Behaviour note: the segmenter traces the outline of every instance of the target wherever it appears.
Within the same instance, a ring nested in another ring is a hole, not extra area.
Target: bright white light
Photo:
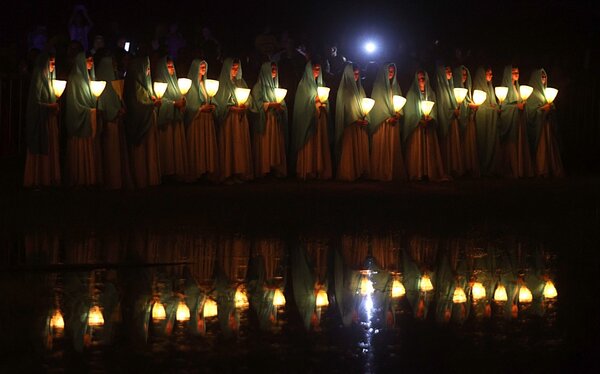
[[[375,43],[371,41],[368,41],[364,46],[365,51],[370,54],[376,51],[377,47]]]

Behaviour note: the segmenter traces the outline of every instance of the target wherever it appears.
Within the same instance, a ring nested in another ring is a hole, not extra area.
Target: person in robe
[[[557,129],[555,109],[554,105],[546,99],[547,75],[545,69],[537,69],[532,73],[529,84],[534,89],[532,94],[526,104],[528,120],[528,134],[530,141],[530,145],[534,160],[535,175],[539,177],[564,177],[565,174],[559,148],[559,144],[557,138]]]
[[[89,81],[94,80],[93,58],[86,58],[85,53],[81,52],[75,58],[74,65],[68,79],[66,90],[66,116],[65,121],[67,132],[67,184],[71,186],[90,186],[99,183],[98,177],[97,148],[95,142],[97,134],[96,98],[92,94]]]
[[[26,122],[26,133],[27,151],[24,174],[24,187],[58,186],[61,182],[61,173],[59,155],[59,131],[58,122],[60,106],[56,99],[52,84],[55,74],[55,57],[45,54],[39,55],[32,73],[27,103]]]
[[[464,166],[462,143],[459,120],[460,111],[455,98],[453,88],[453,74],[452,69],[448,66],[438,66],[436,70],[436,77],[437,89],[436,93],[437,101],[435,105],[437,108],[437,116],[439,141],[439,145],[445,169],[448,174],[454,177],[459,177],[463,175],[465,171]]]
[[[329,112],[328,108],[329,100],[321,102],[317,94],[317,88],[323,86],[321,64],[308,62],[305,67],[304,73],[296,92],[294,107],[292,133],[292,146],[291,155],[296,158],[296,171],[298,179],[304,180],[311,179],[317,179],[326,180],[332,177],[331,153],[329,143]]]
[[[166,176],[170,176],[174,175],[177,179],[183,179],[186,173],[187,161],[187,151],[184,125],[183,122],[183,113],[187,102],[179,89],[178,82],[173,60],[169,57],[163,57],[157,63],[156,81],[167,83],[167,88],[162,98],[162,103],[158,111],[157,120],[157,124],[159,131],[159,150],[161,170],[161,175]]]
[[[528,177],[532,176],[532,164],[527,134],[526,123],[527,116],[525,112],[526,107],[520,95],[519,74],[519,68],[512,65],[507,65],[504,70],[502,85],[508,87],[508,94],[503,104],[500,117],[501,129],[501,143],[503,148],[504,170],[504,175],[515,178]]]
[[[453,79],[455,88],[463,88],[467,89],[467,95],[461,105],[459,120],[462,137],[462,146],[464,157],[464,165],[466,173],[473,177],[480,177],[479,157],[478,157],[475,113],[477,110],[477,106],[473,104],[472,91],[472,81],[469,69],[463,65],[454,70]]]
[[[273,62],[266,62],[261,67],[257,81],[252,90],[252,104],[251,111],[255,113],[253,131],[253,142],[255,177],[259,178],[271,174],[277,177],[285,177],[287,173],[286,151],[288,138],[287,123],[288,114],[285,102],[277,103],[274,90],[279,87],[278,71],[277,64]]]
[[[188,158],[186,177],[187,181],[194,181],[199,179],[205,177],[213,181],[218,178],[218,154],[215,124],[215,106],[214,102],[210,101],[207,92],[205,82],[207,78],[208,64],[203,60],[195,59],[192,63],[187,77],[192,81],[192,85],[186,96],[186,103],[184,121],[186,129],[187,152]]]
[[[134,183],[137,188],[143,188],[160,184],[161,180],[158,133],[156,122],[156,108],[160,107],[162,102],[154,94],[150,77],[150,64],[147,56],[132,61],[126,77],[124,97],[127,110],[125,121],[127,138],[130,147],[129,152]]]
[[[348,63],[345,68],[337,94],[336,103],[335,146],[337,169],[337,179],[344,181],[353,181],[359,178],[368,176],[370,172],[369,143],[367,127],[370,117],[364,115],[362,111],[361,100],[366,97],[365,92],[362,87],[359,68]]]
[[[102,81],[106,81],[106,86],[98,100],[99,118],[102,122],[102,126],[103,130],[102,135],[103,178],[105,187],[109,189],[115,189],[128,188],[132,186],[132,182],[130,173],[129,160],[125,137],[125,131],[123,121],[125,110],[122,99],[122,81],[116,80],[115,65],[112,57],[106,56],[100,60],[96,74],[96,78]]]
[[[424,71],[420,70],[415,75],[413,83],[407,95],[407,102],[405,106],[405,116],[404,127],[402,132],[403,140],[405,144],[406,154],[405,158],[407,166],[408,175],[410,180],[422,180],[427,179],[431,181],[439,181],[447,179],[444,169],[440,152],[436,130],[437,124],[437,113],[435,105],[429,115],[423,114],[421,102],[426,100],[436,102],[436,96],[430,86],[428,74]]]
[[[376,101],[370,115],[370,121],[368,127],[369,133],[372,139],[371,143],[370,168],[370,178],[381,181],[406,180],[406,172],[401,144],[400,125],[400,116],[403,112],[396,113],[393,104],[393,95],[403,95],[398,84],[395,64],[389,63],[382,66],[377,74],[373,87],[372,98]]]
[[[215,99],[217,108],[219,163],[220,167],[220,179],[227,183],[247,181],[253,179],[253,167],[249,125],[247,114],[247,107],[251,106],[251,96],[245,105],[238,104],[235,92],[235,88],[247,88],[247,84],[242,77],[242,67],[240,61],[228,57],[223,64],[219,80],[220,84]]]
[[[492,81],[493,75],[492,69],[488,67],[477,69],[473,83],[474,90],[481,90],[487,94],[485,102],[481,104],[475,114],[478,151],[481,174],[487,176],[499,174],[499,169],[502,162],[501,157],[502,157],[498,127],[498,116],[499,110]]]

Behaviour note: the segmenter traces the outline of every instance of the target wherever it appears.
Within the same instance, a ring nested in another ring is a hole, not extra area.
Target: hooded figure
[[[256,113],[253,128],[253,144],[255,177],[262,177],[272,172],[276,177],[285,177],[287,173],[286,151],[288,134],[287,127],[287,108],[285,102],[276,103],[275,89],[279,87],[278,70],[276,63],[272,62],[265,62],[261,67],[257,81],[252,90],[252,102],[251,111]]]
[[[157,100],[154,94],[150,77],[150,65],[148,57],[142,57],[131,62],[125,82],[124,97],[127,109],[126,124],[126,132],[130,149],[130,154],[133,178],[137,189],[160,184],[160,176],[159,149],[155,107],[161,106],[161,100]]]
[[[538,69],[532,73],[529,84],[534,89],[532,94],[527,101],[528,131],[531,149],[535,162],[535,175],[543,177],[564,177],[564,170],[560,154],[559,145],[557,138],[557,131],[555,106],[546,99],[547,75],[544,69]]]
[[[112,57],[104,57],[99,63],[96,75],[98,80],[107,81],[106,86],[98,101],[99,116],[103,124],[102,146],[104,181],[105,187],[111,189],[119,189],[123,187],[131,187],[132,183],[129,166],[129,159],[127,151],[123,121],[125,110],[120,95],[114,88],[113,83],[116,79]]]
[[[492,70],[479,67],[476,72],[473,85],[474,89],[483,91],[487,94],[485,102],[481,104],[475,114],[479,158],[481,171],[483,175],[492,175],[498,173],[502,155],[501,152],[498,125],[498,111],[495,93],[492,83]]]
[[[439,181],[447,178],[445,174],[438,143],[436,130],[437,116],[435,104],[429,116],[425,116],[422,110],[422,101],[436,101],[436,96],[430,86],[428,75],[425,71],[418,71],[415,75],[413,83],[407,95],[407,102],[405,106],[405,115],[404,128],[402,134],[405,143],[406,155],[405,159],[407,165],[408,175],[410,180],[421,180],[427,177],[430,181]]]
[[[336,105],[335,142],[336,158],[338,167],[337,172],[337,179],[345,181],[352,181],[369,174],[370,170],[368,134],[366,128],[370,117],[362,115],[361,100],[366,97],[365,92],[362,87],[359,69],[351,64],[346,64],[337,94]]]
[[[332,175],[331,156],[329,145],[329,112],[327,108],[329,101],[321,103],[317,94],[318,87],[323,86],[322,74],[320,65],[307,62],[304,73],[296,92],[293,117],[291,157],[297,157],[296,170],[298,178],[303,180],[310,179],[330,179]]]
[[[475,115],[478,107],[473,104],[472,93],[472,82],[470,72],[463,64],[455,70],[453,75],[454,87],[467,89],[467,95],[461,105],[461,110],[459,120],[462,137],[462,146],[464,157],[464,162],[465,172],[474,177],[480,177],[480,172],[477,145],[477,141]]]
[[[32,74],[28,97],[26,117],[26,130],[27,152],[24,176],[24,187],[51,186],[59,185],[61,180],[59,154],[59,140],[58,119],[59,105],[56,100],[52,84],[55,74],[55,59],[47,54],[42,54],[37,58]]]
[[[233,182],[253,179],[252,153],[248,120],[246,110],[247,106],[251,106],[251,99],[243,106],[238,105],[235,93],[235,88],[247,88],[247,83],[243,80],[241,63],[230,58],[226,58],[223,64],[219,80],[219,89],[216,95],[215,100],[217,107],[219,160],[220,166],[220,179],[227,182]]]
[[[67,177],[69,185],[95,185],[98,181],[99,170],[97,170],[97,151],[95,145],[95,140],[97,127],[96,108],[96,100],[92,94],[89,81],[93,80],[93,68],[84,53],[79,53],[76,57],[72,70],[69,75],[66,90],[66,126],[68,138],[67,149]]]
[[[406,172],[402,153],[399,117],[403,112],[396,113],[393,104],[393,95],[403,95],[397,81],[397,72],[395,63],[383,64],[377,75],[373,86],[372,97],[375,101],[374,106],[369,115],[371,120],[367,128],[372,138],[371,147],[371,156],[370,175],[372,179],[383,181],[400,180],[406,180]]]
[[[207,62],[203,60],[195,59],[192,63],[187,77],[192,81],[192,85],[186,96],[185,120],[188,162],[187,180],[193,181],[206,176],[211,180],[216,180],[218,172],[218,154],[215,125],[215,106],[213,100],[209,105],[209,98],[206,89],[205,83],[208,70]]]
[[[456,101],[453,89],[453,74],[450,67],[442,66],[438,66],[436,70],[436,74],[437,92],[436,90],[437,101],[435,105],[437,109],[438,132],[439,136],[440,149],[446,172],[454,177],[458,177],[464,175],[464,165],[462,143],[460,133],[460,126],[459,122],[460,110]]]
[[[513,178],[528,177],[532,175],[532,166],[527,135],[526,122],[525,104],[521,99],[520,93],[519,76],[519,69],[511,65],[507,65],[504,70],[502,86],[508,87],[508,94],[502,106],[500,118],[501,128],[501,143],[503,148],[504,160],[504,174]]]
[[[156,80],[167,83],[167,88],[162,98],[162,104],[158,110],[157,123],[159,131],[160,161],[162,175],[174,175],[180,179],[185,176],[188,159],[182,111],[185,109],[186,101],[179,89],[177,77],[172,59],[168,57],[164,57],[158,61],[157,65]]]

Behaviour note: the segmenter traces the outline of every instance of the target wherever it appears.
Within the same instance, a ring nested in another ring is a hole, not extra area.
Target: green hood
[[[477,127],[477,141],[481,167],[484,174],[488,174],[492,172],[494,154],[498,136],[499,136],[497,129],[498,123],[498,115],[497,111],[498,105],[495,94],[494,88],[491,82],[487,82],[486,77],[485,69],[481,67],[476,70],[473,86],[474,90],[480,90],[486,92],[487,95],[486,100],[478,109],[475,115]]]
[[[405,143],[409,137],[418,126],[423,117],[423,113],[421,109],[421,101],[427,100],[436,102],[430,115],[433,120],[437,122],[437,107],[436,96],[434,92],[431,88],[428,73],[425,71],[425,88],[424,92],[420,92],[418,80],[418,72],[415,73],[413,82],[407,96],[407,102],[405,106],[405,113],[404,128],[402,132],[403,140]]]
[[[453,90],[453,79],[448,80],[446,76],[446,68],[444,64],[436,68],[436,95],[438,100],[436,103],[438,115],[439,132],[441,137],[445,137],[447,133],[454,116],[454,110],[458,107]]]
[[[453,80],[455,88],[465,88],[468,90],[467,95],[461,105],[461,109],[459,118],[459,122],[462,130],[466,128],[470,111],[469,104],[472,103],[472,81],[470,72],[468,68],[462,65],[453,70]],[[462,72],[463,68],[467,74],[467,78],[464,84],[462,82]]]
[[[543,74],[547,75],[544,69],[538,69],[531,73],[529,84],[533,88],[533,92],[526,102],[528,125],[528,135],[532,152],[536,153],[543,122],[550,121],[555,124],[556,118],[553,111],[547,112],[540,110],[541,107],[548,103],[548,102],[545,96],[545,90],[547,86],[543,84],[541,78]]]
[[[178,85],[178,80],[176,71],[171,77],[167,68],[167,63],[168,57],[166,56],[159,60],[157,64],[156,81],[167,83],[167,88],[162,98],[162,104],[158,110],[157,123],[159,128],[163,128],[167,125],[175,121],[181,121],[183,116],[181,112],[176,108],[174,106],[174,101],[181,99],[182,95]]]
[[[98,109],[102,111],[102,118],[108,122],[115,120],[119,111],[122,107],[122,103],[121,100],[114,89],[112,83],[116,78],[112,57],[104,57],[99,63],[96,76],[98,80],[106,81],[106,86],[98,101]]]
[[[322,73],[315,79],[313,75],[313,66],[309,61],[305,67],[304,73],[297,88],[294,104],[293,122],[292,131],[292,137],[293,147],[292,152],[293,158],[302,147],[307,143],[309,138],[314,134],[317,120],[315,103],[317,95],[317,88],[323,85]]]
[[[402,95],[402,92],[397,81],[397,69],[395,64],[391,63],[387,63],[382,66],[377,74],[373,87],[371,98],[375,100],[374,107],[370,113],[369,132],[372,134],[376,132],[381,123],[395,115],[392,97],[394,95]],[[392,79],[388,79],[389,66],[394,66],[395,73]]]
[[[56,74],[49,71],[49,64],[50,56],[47,54],[41,54],[36,61],[33,70],[30,84],[27,104],[26,121],[26,135],[27,145],[30,152],[36,154],[48,154],[48,130],[46,124],[50,113],[46,104],[56,103],[56,98],[51,84]]]
[[[152,124],[152,118],[154,111],[154,106],[152,100],[154,94],[150,77],[146,72],[150,65],[148,57],[142,57],[132,61],[126,76],[124,92],[124,98],[127,109],[126,126],[128,141],[133,144],[140,144]]]
[[[356,82],[354,78],[354,70],[352,64],[347,64],[344,70],[337,94],[336,103],[335,136],[336,163],[339,162],[341,154],[342,137],[345,128],[363,117],[361,109],[361,99],[366,97],[365,92],[362,86],[360,77]],[[368,122],[371,118],[367,116],[366,118]]]
[[[84,137],[88,137],[92,135],[90,110],[95,108],[96,104],[96,98],[91,94],[90,83],[90,74],[87,69],[86,57],[84,53],[80,53],[76,56],[74,65],[68,79],[66,90],[66,125],[68,136]]]
[[[513,84],[512,77],[512,65],[507,65],[504,69],[502,82],[502,86],[508,87],[508,93],[506,98],[502,105],[502,112],[500,118],[500,136],[504,139],[508,137],[512,138],[516,137],[516,127],[515,125],[519,117],[519,111],[515,104],[521,102],[519,91],[520,87],[518,81]]]
[[[225,120],[229,110],[229,107],[237,105],[235,94],[235,88],[249,88],[242,77],[242,65],[240,61],[239,65],[239,69],[236,76],[231,80],[230,74],[233,63],[233,58],[226,58],[222,67],[219,79],[219,89],[215,97],[215,100],[217,107],[216,113],[219,124],[222,124]],[[246,105],[251,108],[252,102],[252,98],[250,97]]]
[[[275,92],[275,88],[279,88],[279,70],[277,73],[276,77],[272,79],[272,62],[266,62],[262,64],[257,81],[252,90],[252,103],[250,110],[255,113],[254,120],[254,129],[256,132],[261,134],[265,132],[266,122],[266,113],[263,108],[263,104],[267,102],[276,102]],[[276,113],[278,119],[278,123],[282,126],[284,133],[284,138],[287,144],[287,108],[284,100],[282,104],[284,110]]]
[[[206,103],[208,103],[208,96],[205,90],[204,83],[207,79],[208,65],[205,60],[197,59],[193,60],[189,70],[188,77],[192,82],[192,86],[186,95],[186,107],[184,119],[187,127],[195,117],[200,107]],[[202,64],[206,64],[206,73],[202,78],[202,85],[200,84],[199,75],[200,67]]]

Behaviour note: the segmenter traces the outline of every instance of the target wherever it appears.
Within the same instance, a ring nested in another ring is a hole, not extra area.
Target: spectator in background
[[[92,47],[92,48],[90,51],[91,54],[94,55],[101,49],[102,49],[105,47],[105,43],[104,38],[102,35],[97,35],[94,37],[94,41]]]
[[[44,51],[46,49],[48,37],[47,36],[47,31],[46,26],[42,25],[37,25],[35,30],[28,34],[28,50],[36,49],[40,51]]]
[[[255,39],[255,47],[258,52],[260,56],[261,62],[270,61],[272,57],[278,50],[278,44],[276,36],[272,33],[269,25],[266,25],[262,33],[258,35]]]
[[[178,53],[180,49],[184,48],[186,45],[186,41],[178,30],[178,23],[174,23],[170,25],[169,32],[166,36],[166,43],[169,56],[175,60],[177,60]]]
[[[93,23],[88,14],[87,10],[84,5],[79,4],[74,7],[73,12],[69,21],[69,34],[72,41],[76,41],[80,43],[83,47],[84,51],[88,51],[89,45],[88,35],[93,25]]]

